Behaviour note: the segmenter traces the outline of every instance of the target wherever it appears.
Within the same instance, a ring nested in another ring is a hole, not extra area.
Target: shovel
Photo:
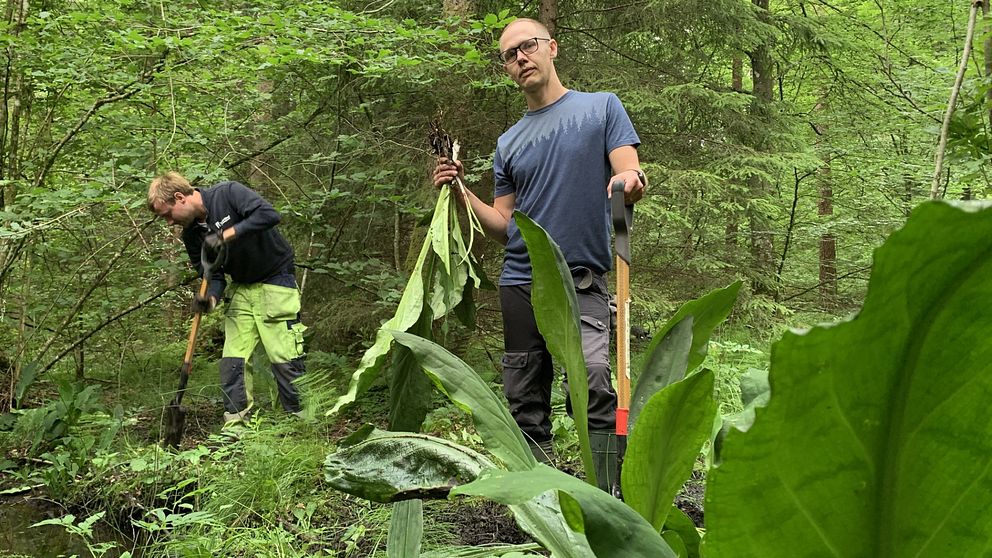
[[[629,318],[630,294],[629,289],[630,233],[632,229],[633,205],[624,205],[624,181],[618,180],[611,184],[611,215],[615,233],[617,318],[616,349],[618,407],[616,413],[617,457],[617,469],[612,488],[613,495],[622,499],[620,480],[627,439],[629,410],[631,395],[629,348],[630,325]]]
[[[162,440],[167,447],[178,448],[184,432],[186,414],[186,410],[180,406],[185,393],[192,366],[193,353],[202,313],[197,311],[194,315],[183,363],[180,372],[180,380],[174,397],[165,409],[165,432]],[[210,252],[205,243],[201,249],[201,264],[203,271],[199,289],[199,296],[203,298],[206,294],[212,270],[221,260],[221,253],[223,249],[214,255],[213,261],[209,258]]]

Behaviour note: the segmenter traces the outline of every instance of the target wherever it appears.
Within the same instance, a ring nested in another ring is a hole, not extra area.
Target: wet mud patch
[[[47,556],[89,556],[90,552],[81,536],[68,534],[63,527],[56,525],[31,526],[42,521],[61,518],[73,512],[37,494],[30,494],[13,497],[0,498],[0,525],[5,526],[0,531],[0,555]],[[91,544],[110,543],[116,546],[103,555],[108,558],[117,558],[125,551],[131,552],[133,556],[138,557],[142,554],[130,537],[114,529],[107,523],[101,520],[94,523]],[[87,516],[76,517],[77,524]]]

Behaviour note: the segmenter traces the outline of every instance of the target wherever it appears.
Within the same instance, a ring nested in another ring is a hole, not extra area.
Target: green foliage
[[[426,184],[430,164],[424,148],[424,124],[441,106],[458,127],[472,188],[483,197],[490,188],[493,141],[524,109],[513,83],[487,61],[497,33],[514,15],[533,15],[531,7],[478,3],[478,19],[437,19],[439,5],[418,0],[368,7],[354,2],[180,2],[162,6],[106,2],[29,4],[26,19],[0,22],[7,63],[2,71],[7,110],[0,161],[0,383],[15,387],[0,404],[26,407],[3,444],[52,463],[44,469],[54,497],[88,503],[95,492],[111,510],[131,509],[130,498],[170,514],[212,512],[224,526],[184,526],[163,543],[173,555],[317,554],[306,538],[326,534],[342,544],[327,551],[346,556],[370,555],[383,545],[388,510],[368,504],[337,507],[343,526],[321,508],[308,517],[303,495],[322,482],[317,472],[333,428],[322,433],[320,449],[291,447],[285,460],[270,447],[256,452],[267,464],[246,463],[256,444],[280,448],[285,439],[267,435],[268,423],[229,447],[214,439],[176,459],[145,446],[152,407],[172,385],[187,327],[188,267],[174,237],[159,226],[143,228],[145,187],[154,173],[176,167],[203,185],[233,177],[259,190],[278,207],[298,257],[306,320],[312,327],[308,400],[321,410],[329,407],[379,326],[396,306],[436,195]],[[964,2],[939,10],[920,3],[772,3],[769,15],[747,2],[662,2],[609,9],[579,3],[559,12],[560,73],[570,89],[617,91],[641,134],[640,156],[652,183],[640,211],[634,250],[635,319],[657,330],[682,300],[741,278],[780,286],[778,297],[741,289],[730,336],[721,336],[702,365],[713,370],[723,414],[741,412],[740,386],[767,369],[765,341],[777,337],[785,320],[834,319],[858,305],[864,293],[871,250],[903,222],[931,179],[933,144],[963,39]],[[948,197],[988,195],[987,81],[972,64],[952,127],[944,187]],[[103,396],[123,402],[130,425],[113,451],[101,451],[122,421],[90,408],[58,437],[73,411],[47,386],[74,374],[103,384]],[[757,103],[750,57],[765,47],[773,60],[774,98]],[[821,240],[836,240],[836,294],[817,286],[821,281]],[[195,375],[199,402],[215,405],[213,374]],[[149,500],[167,488],[173,496],[195,491],[182,509]],[[490,274],[498,267],[498,245],[474,246]],[[2,467],[29,486],[42,476],[19,463]],[[771,261],[756,258],[753,241],[764,234],[771,240]],[[486,300],[476,341],[495,330]],[[732,424],[758,424],[754,407],[748,405]],[[378,396],[355,411],[375,415]],[[452,438],[472,441],[473,433],[457,429]],[[297,538],[282,521],[306,527]],[[819,204],[830,199],[833,213],[820,215]],[[575,428],[559,416],[555,429]]]
[[[80,475],[88,472],[94,459],[107,451],[122,425],[122,410],[118,407],[112,415],[103,411],[98,388],[94,386],[83,387],[74,383],[64,382],[59,384],[59,398],[40,408],[13,411],[17,419],[10,437],[26,445],[20,449],[24,455],[38,458],[47,464],[41,470],[31,474],[32,478],[42,480],[53,497],[59,498],[71,491],[71,486]]]
[[[639,426],[631,431],[628,440],[628,448],[621,473],[624,500],[659,532],[665,525],[677,492],[689,477],[700,449],[709,438],[714,420],[717,416],[717,407],[713,397],[713,373],[704,371],[672,384],[653,395],[644,407]]]
[[[414,499],[445,498],[451,488],[475,478],[483,468],[494,466],[487,458],[469,449],[441,439],[423,434],[384,432],[367,425],[341,442],[338,450],[324,461],[325,478],[335,489],[380,503],[388,503]]]
[[[689,475],[703,442],[708,438],[717,412],[713,397],[713,375],[708,372],[675,382],[651,397],[644,406],[642,427],[633,431],[628,452],[629,465],[624,470],[623,489],[632,506],[622,505],[611,496],[558,471],[552,473],[562,478],[548,478],[550,468],[536,466],[518,428],[503,406],[477,374],[443,348],[423,338],[402,332],[392,332],[397,342],[410,349],[426,373],[455,404],[472,414],[476,428],[487,447],[511,473],[491,468],[472,482],[453,489],[452,479],[464,479],[465,475],[450,472],[464,456],[453,452],[450,442],[415,435],[373,434],[374,441],[415,436],[419,449],[413,452],[402,444],[362,445],[372,429],[361,430],[348,440],[345,448],[328,457],[328,479],[340,490],[382,502],[412,496],[424,497],[447,493],[484,495],[510,505],[522,526],[556,555],[571,556],[582,550],[571,548],[552,531],[555,516],[568,525],[570,537],[584,536],[595,555],[675,555],[661,534],[677,491]],[[683,323],[667,329],[660,335],[689,337],[678,346],[659,341],[654,349],[681,352],[681,361],[686,362],[692,345],[693,320],[690,314]],[[735,298],[710,295],[687,305],[702,317],[701,323],[708,323],[709,312],[726,315]],[[556,273],[548,278],[561,283],[559,296],[575,303],[574,288],[561,263],[533,260],[536,273],[547,273],[551,264]],[[689,536],[683,544],[679,529],[684,530],[684,515],[675,514],[675,527],[664,531],[681,548],[698,546],[698,540]],[[567,322],[544,322],[545,337],[562,336],[562,329],[578,326]],[[529,249],[533,250],[542,230],[531,224]],[[422,477],[424,469],[446,471],[433,482]],[[559,491],[557,505],[546,493],[551,486]],[[708,336],[715,323],[700,329],[700,335]],[[544,234],[544,245],[550,254],[554,247]],[[679,357],[656,357],[658,362],[675,360]],[[610,518],[623,517],[620,528]],[[572,349],[582,355],[581,343]],[[574,482],[586,488],[575,489]]]
[[[82,538],[91,556],[95,558],[103,556],[108,552],[117,548],[117,544],[112,542],[98,543],[93,541],[93,525],[105,516],[105,512],[98,512],[77,523],[74,515],[70,514],[57,518],[45,520],[33,524],[32,528],[47,525],[56,525],[61,527],[68,533]],[[120,558],[130,558],[131,554],[128,550],[120,554]]]
[[[538,545],[532,544],[526,545],[504,545],[485,547],[446,548],[441,551],[431,552],[422,554],[420,558],[524,558],[540,556],[543,555],[526,552],[539,549]]]
[[[743,384],[756,419],[748,432],[728,435],[720,464],[711,473],[707,492],[708,530],[706,555],[791,556],[800,548],[853,556],[958,553],[983,548],[986,462],[974,452],[988,437],[978,417],[983,411],[985,369],[990,361],[981,341],[992,325],[972,302],[987,297],[992,265],[982,242],[992,234],[992,210],[969,206],[961,210],[945,204],[927,204],[878,253],[866,306],[856,319],[832,327],[788,334],[774,347],[770,401],[761,408],[763,385],[760,376]],[[517,506],[552,488],[559,491],[561,511],[570,528],[584,535],[597,556],[674,555],[659,533],[668,516],[669,495],[679,484],[659,483],[641,488],[657,498],[628,494],[629,501],[656,524],[652,526],[607,494],[542,465],[510,471],[491,470],[451,493],[484,495]],[[715,414],[711,373],[697,374],[663,389],[647,403],[628,449],[638,471],[655,474],[670,463],[653,461],[660,456],[691,466]],[[446,350],[406,334],[397,333],[397,339],[413,348],[428,370],[446,369],[446,377],[461,372]],[[973,349],[964,352],[951,349],[933,331],[949,332]],[[494,421],[478,423],[484,439],[494,439],[488,428],[513,428]],[[666,537],[676,537],[685,518],[676,514]],[[934,239],[933,230],[954,230],[961,233]],[[632,474],[624,476],[624,492],[633,491]],[[660,444],[679,444],[683,449],[661,451]],[[694,433],[675,435],[684,426]],[[757,505],[766,513],[747,513]]]
[[[770,376],[771,396],[766,406],[755,409],[754,423],[746,433],[731,431],[724,444],[721,464],[710,473],[706,496],[707,521],[706,556],[794,556],[798,547],[808,553],[853,556],[932,556],[981,554],[988,538],[988,433],[985,420],[990,360],[988,337],[992,320],[974,301],[987,298],[992,272],[987,240],[992,232],[992,211],[977,205],[959,206],[935,202],[921,206],[875,255],[875,263],[864,308],[854,319],[836,325],[789,333],[773,346]]]
[[[522,470],[531,468],[536,462],[519,429],[503,403],[495,395],[490,388],[474,371],[445,349],[427,340],[402,332],[391,332],[396,341],[412,350],[424,371],[444,394],[458,407],[472,416],[473,422],[487,449],[509,470]]]
[[[409,556],[421,556],[421,542],[423,534],[423,503],[419,500],[409,500],[394,504],[389,531],[389,535],[387,543],[387,558],[403,558]]]
[[[37,454],[66,443],[72,435],[72,431],[79,426],[87,414],[91,415],[100,410],[102,406],[99,399],[99,388],[93,385],[85,387],[75,383],[61,382],[58,386],[59,398],[42,407],[26,410],[19,410],[14,412],[20,415],[15,426],[14,435],[18,439],[31,441],[27,451],[32,454]],[[112,431],[109,438],[113,437]]]
[[[455,488],[451,493],[485,496],[506,504],[522,504],[549,490],[558,490],[563,514],[571,529],[584,535],[596,556],[658,557],[675,558],[675,554],[652,527],[634,511],[611,495],[573,477],[539,463],[530,471],[487,471],[477,481]]]
[[[596,485],[596,476],[589,439],[588,424],[588,374],[585,363],[579,322],[580,316],[571,274],[567,263],[558,246],[545,230],[523,213],[514,210],[513,217],[525,242],[532,267],[533,282],[531,296],[535,319],[551,355],[565,367],[574,417],[574,423],[578,436],[587,482]]]
[[[382,325],[376,335],[376,343],[364,353],[360,367],[353,373],[348,392],[340,398],[326,414],[331,415],[353,401],[371,385],[380,372],[385,357],[392,347],[391,331],[412,331],[423,337],[432,338],[432,324],[462,305],[464,293],[482,285],[480,274],[475,270],[477,265],[462,237],[452,200],[452,188],[442,188],[439,194],[432,220],[415,266],[393,318]],[[431,391],[429,382],[422,376],[414,359],[405,349],[401,348],[395,352],[389,378],[391,391],[390,422],[395,429],[417,431],[429,409]]]
[[[527,471],[537,463],[510,414],[485,382],[459,359],[441,347],[427,340],[403,332],[394,332],[396,341],[412,350],[425,372],[454,404],[471,415],[476,428],[486,447],[510,471]],[[557,501],[546,496],[511,508],[521,527],[554,553],[566,557],[587,555],[587,546],[565,527]]]

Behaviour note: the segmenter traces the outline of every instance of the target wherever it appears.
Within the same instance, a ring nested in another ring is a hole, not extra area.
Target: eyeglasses
[[[529,55],[535,53],[538,49],[539,45],[539,41],[550,41],[550,38],[533,37],[524,41],[517,46],[498,53],[497,58],[498,62],[504,65],[512,63],[517,59],[519,52]]]

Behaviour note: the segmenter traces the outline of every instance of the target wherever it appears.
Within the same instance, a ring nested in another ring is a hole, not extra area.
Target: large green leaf
[[[484,456],[470,449],[446,440],[423,434],[388,432],[366,427],[349,437],[336,452],[329,455],[325,461],[325,477],[329,484],[337,490],[373,501],[383,503],[414,499],[445,498],[453,486],[473,480],[483,468],[492,468],[492,462]]]
[[[706,497],[708,535],[704,540],[704,555],[713,558],[824,556],[880,558],[988,556],[992,537],[992,431],[988,403],[992,397],[992,314],[984,303],[992,298],[992,210],[963,209],[944,203],[926,203],[915,210],[904,227],[877,250],[864,308],[853,321],[786,334],[772,349],[770,403],[758,411],[749,432],[730,431],[723,448],[723,463],[711,472]]]
[[[452,491],[452,495],[461,494],[484,496],[505,504],[521,504],[548,490],[558,490],[562,508],[571,529],[584,534],[589,545],[597,557],[638,558],[677,558],[675,554],[654,528],[628,506],[611,495],[558,470],[540,464],[528,471],[511,472],[495,470],[487,470],[471,483],[463,485]]]
[[[676,506],[672,504],[672,508],[668,516],[664,526],[663,535],[675,533],[680,538],[685,549],[687,558],[699,558],[700,554],[700,550],[701,537],[693,521],[680,509]],[[670,540],[668,536],[665,540]]]
[[[630,433],[622,474],[623,493],[627,503],[659,531],[664,525],[678,490],[691,475],[696,458],[710,434],[712,425],[718,411],[713,395],[713,373],[705,370],[669,386],[655,394],[646,404],[642,413],[640,427]]]
[[[743,409],[736,413],[717,419],[714,424],[713,441],[711,447],[710,458],[713,464],[720,465],[722,458],[722,447],[728,433],[733,429],[745,432],[750,429],[754,422],[756,409],[765,406],[770,398],[770,389],[767,370],[751,368],[744,374],[739,379]]]
[[[725,320],[735,304],[741,283],[739,280],[725,288],[714,290],[700,298],[686,303],[666,323],[653,338],[647,350],[648,358],[645,362],[644,370],[651,370],[655,365],[654,360],[662,358],[665,353],[654,350],[665,338],[668,332],[688,316],[693,316],[692,341],[686,372],[690,373],[703,362],[707,353],[709,340],[713,330]]]
[[[410,350],[402,346],[392,348],[392,363],[389,370],[389,394],[390,398],[389,415],[389,429],[395,431],[403,431],[418,432],[431,407],[433,388],[431,380],[423,373],[417,360]],[[425,306],[418,322],[411,327],[410,332],[425,338],[432,336],[432,317],[431,310]]]
[[[423,532],[423,504],[420,499],[395,502],[393,506],[387,542],[387,558],[407,558],[416,557],[420,555]]]
[[[451,188],[441,188],[439,192],[438,199],[435,210],[434,217],[430,226],[431,230],[431,243],[434,251],[437,255],[442,263],[446,276],[451,276],[450,251],[450,237],[448,232],[450,225],[451,197]]]
[[[423,311],[425,300],[423,274],[424,265],[431,250],[431,232],[422,247],[415,267],[405,288],[394,316],[382,325],[376,334],[375,342],[364,354],[357,369],[352,375],[347,393],[340,397],[326,415],[334,414],[346,405],[354,402],[360,394],[364,393],[379,375],[384,360],[391,346],[393,338],[386,330],[405,331],[414,325],[420,318]]]
[[[531,544],[478,546],[450,547],[421,554],[419,558],[537,558],[544,555],[529,553],[540,549],[539,545]]]
[[[659,343],[653,345],[644,370],[637,378],[631,398],[628,423],[629,431],[633,431],[642,409],[649,399],[660,390],[682,379],[686,373],[693,337],[693,316],[686,316],[670,328]]]
[[[521,433],[505,406],[476,372],[455,356],[442,347],[428,340],[407,333],[395,331],[392,334],[397,342],[413,352],[425,372],[455,405],[472,415],[473,422],[487,449],[511,470],[529,469],[536,461]]]
[[[473,263],[462,239],[457,213],[453,210],[449,187],[440,191],[428,231],[416,264],[393,317],[377,330],[375,342],[365,353],[349,384],[348,392],[339,398],[327,415],[333,414],[365,392],[379,374],[385,358],[392,346],[392,338],[384,330],[409,331],[416,325],[413,333],[430,338],[432,321],[458,308],[461,319],[468,320],[473,318],[470,277],[478,286],[481,280],[473,268]],[[408,355],[401,351],[393,359],[390,374],[391,401],[390,418],[393,429],[417,430],[430,407],[430,384],[424,379]]]
[[[423,367],[425,372],[455,405],[472,415],[474,424],[487,449],[511,470],[528,470],[537,463],[526,443],[522,434],[503,403],[475,371],[442,347],[432,342],[407,333],[395,332],[396,342],[412,350]],[[550,495],[545,494],[524,503],[510,507],[521,527],[559,558],[586,558],[592,554],[586,542],[566,528],[557,503]]]
[[[580,314],[570,269],[559,248],[545,230],[523,213],[514,210],[513,217],[525,242],[532,267],[533,280],[531,298],[538,327],[552,356],[565,367],[575,424],[580,444],[582,459],[587,480],[591,484],[597,484],[588,437],[588,375],[584,358],[580,328]]]
[[[566,522],[561,510],[556,493],[552,492],[546,492],[522,504],[508,506],[512,512],[519,526],[535,540],[540,542],[544,547],[551,551],[552,556],[556,558],[592,558],[594,555],[584,535],[572,531]]]

